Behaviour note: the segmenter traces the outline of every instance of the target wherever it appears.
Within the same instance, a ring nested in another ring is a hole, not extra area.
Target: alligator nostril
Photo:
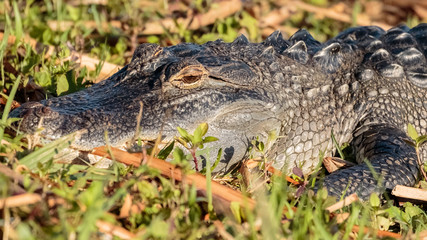
[[[47,114],[51,112],[51,109],[47,107],[42,107],[41,111],[45,114]]]

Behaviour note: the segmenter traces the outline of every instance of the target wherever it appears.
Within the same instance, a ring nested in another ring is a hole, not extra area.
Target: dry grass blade
[[[121,239],[133,239],[137,236],[136,235],[121,227],[116,226],[112,224],[101,220],[97,220],[96,223],[97,228],[98,226],[99,231],[104,233],[107,234],[115,236]]]
[[[101,60],[93,58],[83,54],[81,55],[75,54],[63,60],[65,60],[65,61],[69,60],[73,60],[74,61],[82,66],[86,66],[88,70],[94,71],[95,70],[97,65],[101,64]],[[95,82],[96,83],[101,81],[110,76],[114,73],[118,71],[118,69],[123,67],[124,66],[114,64],[107,62],[103,62],[103,64],[99,74]]]
[[[178,32],[178,28],[176,24],[184,26],[188,29],[192,30],[196,30],[200,28],[214,23],[218,19],[223,19],[241,10],[242,6],[242,0],[227,0],[216,3],[216,6],[214,6],[207,12],[203,14],[198,14],[187,18],[169,19],[165,19],[160,21],[150,22],[146,24],[141,34],[148,35],[156,35],[163,34],[166,28],[170,32]]]
[[[72,28],[76,23],[72,21],[61,21],[51,20],[47,22],[47,23],[49,27],[50,28],[55,31],[59,31]],[[122,26],[121,22],[119,21],[113,21],[115,20],[107,22],[102,22],[100,28],[104,31],[109,31],[111,26],[112,27],[117,28],[121,28]],[[98,27],[97,23],[94,21],[85,21],[80,23],[85,26],[88,29],[97,29]]]
[[[392,191],[392,195],[403,198],[408,199],[416,200],[420,201],[427,202],[427,190],[423,189],[416,188],[403,186],[401,185],[397,185]]]
[[[323,163],[328,172],[331,173],[342,168],[348,167],[355,166],[355,164],[351,162],[343,160],[343,159],[336,157],[326,157],[323,159]]]
[[[401,239],[401,234],[395,233],[390,232],[381,230],[376,230],[376,236],[379,237],[390,237],[398,239]],[[353,225],[352,231],[356,233],[360,231],[360,227],[356,225],[354,227]],[[371,230],[369,228],[365,227],[364,226],[363,231],[366,235],[367,234],[371,232]]]
[[[356,201],[358,201],[358,197],[356,193],[355,193],[346,197],[342,200],[332,205],[325,209],[328,210],[326,211],[333,212],[351,204],[352,203]]]
[[[120,207],[120,212],[118,218],[126,218],[130,216],[132,212],[133,213],[135,214],[141,212],[145,209],[145,205],[143,203],[139,202],[133,204],[132,201],[132,195],[128,194],[127,194],[124,200],[124,202],[121,208]]]
[[[342,212],[344,213],[341,213],[333,215],[333,216],[338,224],[343,223],[350,215],[350,213],[346,212]]]
[[[399,0],[387,0],[387,2],[391,5],[406,7],[414,6],[415,5],[419,5],[427,7],[427,1],[423,0],[407,0],[403,1]]]
[[[413,8],[416,14],[422,18],[425,19],[427,19],[427,6],[426,6],[417,5],[413,6]]]
[[[21,184],[22,184],[23,180],[23,176],[21,174],[17,173],[8,167],[3,164],[0,164],[0,173]],[[3,140],[2,143],[3,145]]]
[[[347,14],[334,11],[332,8],[325,8],[317,7],[300,1],[296,1],[291,5],[295,5],[298,8],[304,10],[308,12],[314,13],[321,18],[325,17],[347,23],[352,23],[352,20],[353,21],[351,16]],[[355,20],[357,24],[362,26],[375,25],[380,27],[386,30],[390,29],[392,26],[389,25],[381,22],[376,22],[363,18],[359,17]]]
[[[24,206],[37,203],[41,201],[42,199],[40,195],[39,194],[29,193],[26,193],[18,195],[4,198],[0,198],[0,209],[7,207],[9,208],[16,207]]]
[[[227,240],[231,240],[235,239],[232,235],[227,232],[222,222],[218,220],[215,220],[213,223],[217,230],[219,234],[222,238]]]
[[[423,240],[427,240],[427,230],[425,230],[419,233],[419,239]]]
[[[11,35],[9,35],[8,38],[8,44],[14,44],[17,40],[21,40],[22,42],[27,43],[35,50],[39,49],[40,47],[40,45],[38,41],[34,39],[27,35],[24,35],[22,39],[16,39],[16,37]],[[51,56],[54,51],[54,47],[50,46],[43,45],[44,48],[47,48],[47,51],[45,51],[45,57]],[[4,33],[0,32],[0,42],[4,37]]]
[[[194,185],[198,189],[206,192],[206,179],[203,175],[196,173],[184,174],[180,169],[169,163],[163,160],[154,158],[147,157],[143,164],[146,164],[151,167],[158,169],[162,175],[175,180],[182,181],[187,184]],[[241,206],[246,206],[250,208],[254,208],[255,204],[254,200],[243,195],[243,194],[228,187],[220,184],[218,182],[212,181],[212,193],[214,197],[224,200],[228,205],[232,202],[237,202],[241,204]],[[116,148],[111,148],[112,154],[116,160],[128,165],[140,166],[142,161],[141,154],[132,154]],[[98,147],[91,153],[99,156],[108,157],[110,156],[105,147]]]

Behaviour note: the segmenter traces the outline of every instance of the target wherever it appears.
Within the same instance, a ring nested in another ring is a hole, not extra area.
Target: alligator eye
[[[170,82],[173,85],[177,87],[185,89],[189,89],[194,88],[200,86],[203,81],[203,79],[207,76],[207,72],[205,68],[201,66],[188,66],[184,68],[180,71],[180,72],[171,77]]]

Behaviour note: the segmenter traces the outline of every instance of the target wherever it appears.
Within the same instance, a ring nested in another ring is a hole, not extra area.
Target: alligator
[[[215,171],[220,172],[228,171],[248,155],[248,149],[255,139],[265,142],[265,157],[276,167],[288,172],[297,165],[305,173],[312,171],[319,163],[319,154],[333,155],[336,150],[331,139],[331,131],[339,144],[349,143],[359,164],[325,176],[323,184],[331,195],[358,193],[363,199],[375,192],[381,193],[398,185],[413,186],[419,177],[419,169],[415,148],[406,142],[410,139],[407,133],[408,124],[412,124],[420,135],[427,135],[427,23],[411,28],[402,25],[386,31],[376,26],[353,27],[341,32],[334,38],[322,43],[316,40],[305,30],[299,30],[286,41],[278,30],[260,43],[252,43],[242,34],[229,44],[220,39],[202,44],[186,43],[165,47],[147,43],[138,46],[129,64],[107,79],[79,92],[38,102],[28,102],[11,112],[10,116],[23,118],[19,125],[21,131],[31,134],[41,125],[45,129],[40,133],[52,140],[79,130],[85,130],[73,143],[73,148],[86,151],[106,144],[104,132],[107,131],[110,145],[117,146],[134,139],[138,123],[140,130],[137,134],[140,139],[150,141],[156,139],[160,132],[164,141],[168,141],[177,135],[177,126],[193,131],[200,123],[209,123],[209,135],[219,137],[218,141],[206,144],[212,156],[204,158],[214,162],[218,148],[224,148],[224,153]],[[427,156],[426,148],[421,148],[422,155]],[[142,108],[142,116],[138,119],[138,114]]]

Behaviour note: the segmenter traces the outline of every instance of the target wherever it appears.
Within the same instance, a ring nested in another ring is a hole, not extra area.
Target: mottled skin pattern
[[[321,45],[306,30],[300,30],[288,40],[283,39],[280,33],[275,32],[262,43],[251,43],[242,35],[231,44],[219,40],[202,45],[184,44],[162,48],[153,44],[142,44],[135,52],[131,63],[110,78],[83,91],[37,103],[28,103],[12,112],[10,116],[23,118],[19,129],[32,134],[40,123],[45,128],[42,133],[50,139],[55,139],[78,130],[86,130],[84,134],[74,142],[73,147],[83,150],[88,150],[105,144],[103,131],[108,130],[110,144],[119,145],[131,139],[135,133],[138,113],[143,103],[140,138],[147,140],[154,140],[160,131],[166,140],[173,139],[177,125],[191,131],[202,122],[210,123],[208,135],[217,136],[221,140],[207,145],[212,151],[208,159],[213,160],[219,147],[226,151],[216,171],[226,171],[245,157],[251,140],[258,136],[264,142],[273,131],[278,137],[268,145],[267,157],[278,167],[287,172],[295,166],[301,167],[305,173],[310,172],[319,162],[319,153],[333,154],[334,150],[330,136],[332,131],[340,144],[351,143],[360,165],[335,172],[325,178],[324,184],[332,195],[356,193],[365,198],[372,192],[381,192],[398,184],[413,185],[418,177],[415,149],[405,142],[408,123],[412,123],[420,134],[427,134],[427,24],[422,24],[412,29],[403,26],[392,29],[386,32],[377,27],[362,27],[349,29]],[[363,160],[368,159],[376,173],[376,178]],[[426,156],[425,148],[421,151]]]

